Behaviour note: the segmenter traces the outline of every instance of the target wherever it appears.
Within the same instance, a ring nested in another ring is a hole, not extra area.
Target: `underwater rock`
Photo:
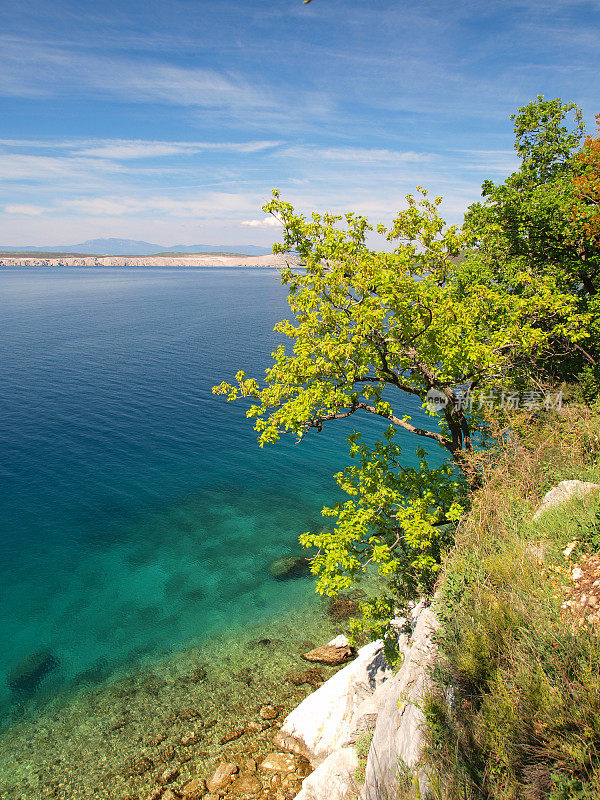
[[[237,796],[245,797],[248,796],[255,796],[261,793],[263,788],[261,781],[253,774],[243,773],[228,787],[228,792]]]
[[[356,615],[359,610],[358,602],[343,595],[341,595],[336,598],[330,599],[328,607],[328,614],[335,620],[344,620]]]
[[[250,647],[258,647],[264,649],[273,650],[279,648],[285,647],[285,642],[279,639],[261,638],[250,643]]]
[[[197,730],[195,731],[190,731],[184,735],[181,739],[181,744],[184,746],[188,746],[196,743],[200,741],[203,737],[202,731]]]
[[[78,674],[74,682],[76,684],[81,684],[90,686],[104,681],[110,676],[112,671],[110,665],[106,659],[100,658],[90,667]]]
[[[28,693],[34,692],[38,687],[41,681],[51,672],[59,666],[60,662],[50,649],[43,649],[28,656],[23,659],[12,669],[8,672],[6,680],[9,687],[15,692]]]
[[[179,793],[175,793],[172,789],[167,789],[161,796],[160,794],[161,800],[179,800],[180,796]]]
[[[200,800],[204,795],[206,784],[202,779],[195,778],[188,782],[181,788],[180,793],[185,800]]]
[[[163,785],[171,783],[179,776],[180,772],[179,768],[173,767],[175,768],[168,768],[162,772],[160,776],[158,777],[157,782]]]
[[[229,762],[221,762],[218,766],[213,775],[207,782],[207,790],[212,794],[224,789],[231,783],[233,776],[237,774],[239,770],[236,764]]]
[[[325,678],[321,670],[314,668],[315,669],[310,669],[303,672],[296,672],[292,673],[288,676],[288,680],[295,686],[301,686],[307,684],[314,687],[319,686],[324,682]]]
[[[268,722],[260,720],[262,721],[252,721],[248,724],[246,728],[247,732],[254,732],[259,733],[269,728],[270,726]]]
[[[162,748],[158,752],[158,758],[163,762],[167,763],[174,760],[177,754],[175,747],[170,744]]]
[[[303,577],[310,575],[310,570],[309,563],[306,557],[300,556],[290,556],[286,557],[281,557],[275,560],[270,564],[269,569],[271,576],[277,580],[285,580]]]
[[[199,666],[192,671],[189,677],[193,683],[199,683],[207,680],[208,674],[206,668],[202,666]]]
[[[229,732],[220,739],[219,742],[220,745],[224,745],[230,742],[238,739],[246,733],[246,728],[241,728]]]
[[[260,766],[261,770],[270,772],[287,773],[293,773],[298,763],[298,759],[296,755],[291,753],[273,752],[265,757]]]
[[[250,686],[254,683],[254,677],[250,668],[244,668],[238,672],[233,675],[234,678],[244,683],[245,685]]]
[[[199,718],[201,715],[199,711],[193,707],[189,707],[180,710],[176,712],[176,718],[181,721],[187,721]]]
[[[154,763],[148,756],[142,756],[129,762],[129,769],[127,770],[127,774],[131,776],[137,776],[142,775],[154,768]]]
[[[271,704],[266,704],[260,707],[259,713],[260,717],[264,720],[273,720],[279,715],[279,711],[276,707]]]

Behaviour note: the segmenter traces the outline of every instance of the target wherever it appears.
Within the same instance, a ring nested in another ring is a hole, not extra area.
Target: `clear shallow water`
[[[337,494],[331,475],[344,465],[347,425],[331,428],[298,447],[290,439],[261,451],[241,404],[228,404],[210,393],[211,386],[242,368],[260,376],[278,339],[271,327],[290,313],[277,274],[269,270],[185,269],[32,269],[0,271],[0,367],[3,385],[0,394],[0,713],[6,723],[20,698],[10,691],[4,676],[27,655],[48,648],[60,664],[42,683],[36,698],[137,670],[195,644],[208,634],[238,628],[303,603],[311,591],[311,579],[277,582],[268,574],[268,564],[277,556],[298,553],[298,533],[321,524],[320,507]]]

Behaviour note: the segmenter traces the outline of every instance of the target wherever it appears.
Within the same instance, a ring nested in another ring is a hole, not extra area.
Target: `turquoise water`
[[[0,716],[6,721],[24,702],[121,675],[197,643],[207,634],[221,632],[294,607],[312,591],[310,578],[283,582],[272,579],[267,566],[278,556],[298,553],[298,534],[321,524],[320,508],[338,494],[331,475],[345,463],[344,438],[352,428],[343,422],[297,446],[291,438],[261,451],[242,407],[211,395],[211,386],[241,368],[260,376],[278,339],[271,327],[290,312],[277,273],[270,270],[185,269],[38,269],[0,270],[0,366],[3,386],[0,395]],[[11,689],[4,676],[26,657],[44,650],[51,652],[54,666],[27,698]],[[415,443],[407,439],[407,454],[414,451]]]

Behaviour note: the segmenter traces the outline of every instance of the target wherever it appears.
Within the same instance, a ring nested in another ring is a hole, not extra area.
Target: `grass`
[[[483,456],[484,488],[477,493],[471,510],[459,529],[456,544],[445,564],[436,608],[440,619],[439,658],[434,677],[434,689],[425,702],[428,744],[425,757],[449,800],[544,800],[596,800],[600,795],[600,635],[594,625],[578,625],[562,606],[571,581],[572,564],[584,554],[600,549],[600,499],[597,494],[578,499],[533,521],[533,514],[545,492],[561,480],[575,479],[600,483],[600,414],[575,406],[543,420],[515,419],[501,446]],[[567,559],[563,552],[572,540],[579,542]]]

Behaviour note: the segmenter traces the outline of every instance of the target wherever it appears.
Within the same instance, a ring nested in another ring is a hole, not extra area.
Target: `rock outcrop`
[[[350,741],[359,720],[359,711],[361,706],[392,673],[383,655],[383,642],[375,641],[360,649],[356,659],[334,675],[289,714],[275,738],[276,745],[306,757],[316,767],[335,751]]]
[[[398,768],[401,763],[412,772],[422,799],[427,795],[429,781],[419,765],[423,743],[421,727],[424,721],[420,705],[429,684],[429,671],[435,651],[433,636],[436,629],[436,619],[432,609],[422,602],[411,612],[411,617],[394,620],[400,651],[405,655],[400,671],[393,675],[383,655],[383,643],[379,640],[359,649],[356,660],[341,670],[301,703],[286,719],[275,739],[276,746],[304,755],[316,768],[304,781],[296,800],[354,800],[360,796],[361,800],[378,800],[395,797],[399,787]],[[360,784],[355,774],[360,763],[355,744],[363,737],[373,734],[366,764],[364,786]]]
[[[533,520],[538,521],[546,512],[558,507],[567,503],[576,497],[582,497],[594,492],[600,491],[600,485],[589,482],[584,482],[577,480],[567,480],[561,482],[544,496],[540,508],[534,513]]]
[[[425,798],[428,791],[427,775],[418,767],[423,745],[422,728],[425,720],[421,707],[423,699],[429,687],[429,676],[435,651],[433,637],[437,627],[436,616],[430,607],[421,607],[417,616],[414,632],[408,641],[402,668],[381,688],[378,699],[378,713],[367,761],[365,781],[360,800],[380,800],[387,797],[397,797],[399,770],[403,766],[411,772],[419,785],[419,798]]]

